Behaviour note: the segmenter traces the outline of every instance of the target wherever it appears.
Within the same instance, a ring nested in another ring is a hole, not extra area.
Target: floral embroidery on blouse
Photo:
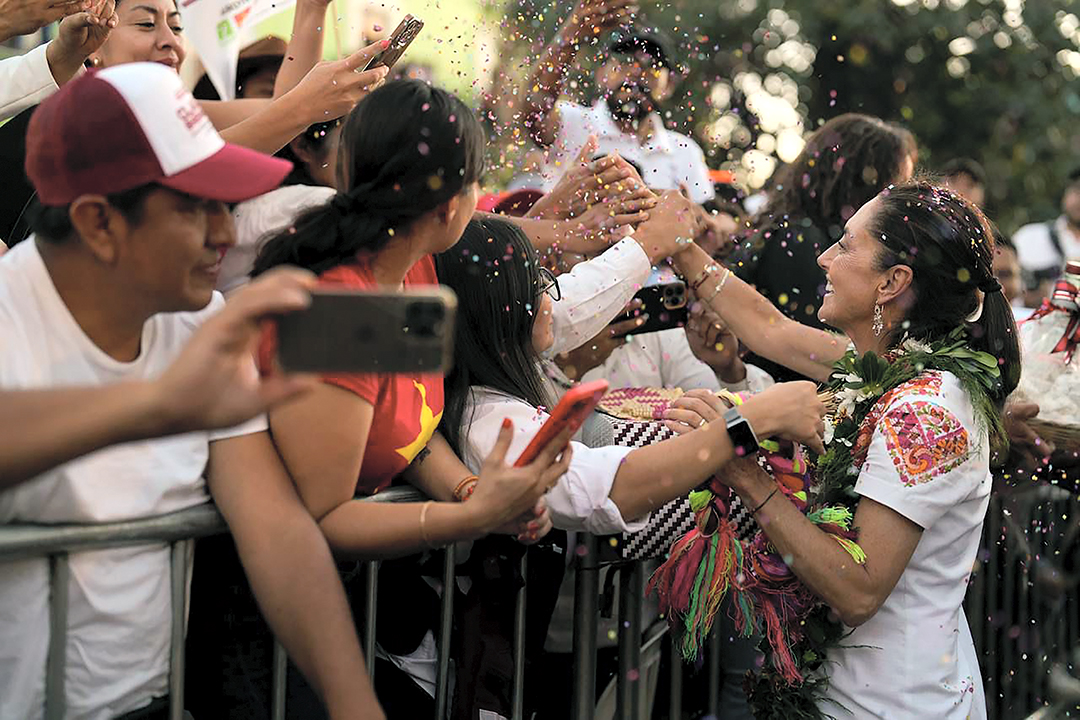
[[[958,419],[948,410],[932,402],[917,400],[903,403],[888,412],[882,420],[880,426],[885,438],[889,455],[905,487],[913,487],[927,482],[956,468],[968,459],[970,448],[968,433]]]
[[[940,395],[942,384],[942,376],[940,372],[934,371],[928,371],[905,383],[901,384],[884,394],[869,411],[857,436],[852,455],[857,467],[861,467],[865,463],[866,457],[874,432],[886,411],[898,398],[906,394],[917,395]]]

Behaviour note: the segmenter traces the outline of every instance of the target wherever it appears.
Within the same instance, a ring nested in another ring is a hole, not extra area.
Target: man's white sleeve
[[[46,52],[48,44],[37,47],[23,55],[0,60],[0,121],[8,119],[39,103],[59,89],[49,67]]]

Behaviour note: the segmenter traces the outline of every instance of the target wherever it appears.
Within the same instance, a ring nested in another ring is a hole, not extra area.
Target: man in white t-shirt
[[[200,325],[223,306],[214,286],[223,253],[235,240],[227,205],[273,189],[288,171],[288,164],[223,142],[174,72],[160,65],[137,62],[89,74],[65,86],[36,111],[27,136],[27,170],[42,206],[34,214],[35,236],[0,258],[0,389],[13,391],[153,380],[168,368]],[[204,503],[212,496],[230,526],[261,607],[291,656],[322,693],[332,717],[383,717],[366,677],[351,615],[330,552],[318,527],[302,505],[260,419],[229,430],[187,433],[115,446],[72,460],[0,494],[0,523],[69,523],[115,521],[158,515]],[[109,720],[158,704],[167,693],[170,635],[169,551],[161,544],[71,555],[65,676],[66,718]],[[47,559],[0,562],[0,719],[25,720],[43,716],[49,593]]]
[[[1025,303],[1031,307],[1038,307],[1044,297],[1048,297],[1052,285],[1062,273],[1066,261],[1080,258],[1080,167],[1069,174],[1061,202],[1062,214],[1053,221],[1027,224],[1016,231],[1012,238],[1026,282]]]
[[[669,42],[661,33],[635,29],[620,32],[609,46],[606,58],[597,67],[595,82],[602,95],[590,106],[559,99],[578,48],[589,44],[595,35],[613,28],[628,17],[636,0],[617,0],[605,3],[597,0],[582,0],[542,55],[524,91],[524,120],[531,135],[541,147],[549,149],[549,161],[544,173],[544,190],[550,190],[592,134],[597,137],[600,155],[617,152],[640,168],[642,178],[650,188],[673,190],[685,189],[691,200],[699,204],[715,198],[703,151],[691,137],[666,128],[658,108],[674,91],[672,72],[677,68]]]

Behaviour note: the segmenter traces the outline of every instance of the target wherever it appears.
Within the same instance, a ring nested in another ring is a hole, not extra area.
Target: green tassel
[[[707,507],[714,497],[712,491],[707,490],[697,490],[689,492],[689,501],[691,508],[695,513],[699,512]]]
[[[817,510],[807,515],[808,520],[816,524],[831,524],[836,525],[845,529],[849,529],[853,516],[850,510],[842,506],[832,506]]]

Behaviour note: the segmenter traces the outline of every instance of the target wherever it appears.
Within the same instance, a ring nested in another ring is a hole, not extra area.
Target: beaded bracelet
[[[462,502],[472,495],[475,489],[475,485],[479,479],[477,475],[472,475],[463,479],[457,486],[453,494],[455,499]]]

